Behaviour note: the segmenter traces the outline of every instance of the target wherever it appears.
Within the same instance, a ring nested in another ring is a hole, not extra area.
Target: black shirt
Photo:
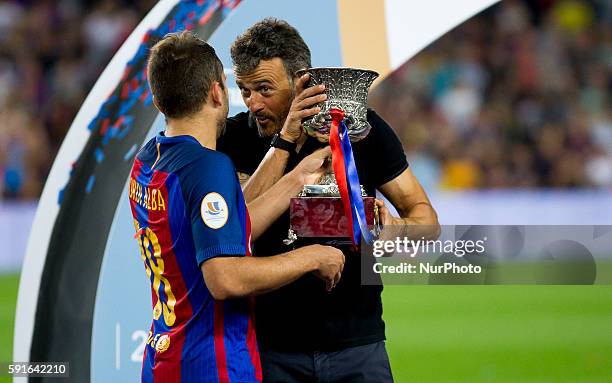
[[[360,253],[347,248],[342,248],[346,257],[345,265],[340,283],[329,293],[325,290],[325,282],[309,273],[289,285],[256,298],[256,325],[258,341],[261,347],[292,351],[334,350],[385,340],[381,298],[382,286],[361,286]],[[400,141],[389,125],[372,110],[368,110],[367,118],[372,128],[368,136],[359,142],[352,143],[355,161],[360,181],[369,196],[374,196],[377,188],[400,175],[408,166]],[[256,126],[247,112],[242,112],[227,120],[226,133],[218,140],[217,150],[226,153],[233,161],[237,171],[248,174],[253,173],[269,149],[271,137],[260,137]],[[254,244],[254,253],[258,256],[269,256],[287,252],[300,245],[300,241],[288,246],[282,243],[287,237],[289,226],[289,215],[286,211]],[[285,172],[290,171],[306,156],[324,145],[309,136],[299,153],[291,153]]]

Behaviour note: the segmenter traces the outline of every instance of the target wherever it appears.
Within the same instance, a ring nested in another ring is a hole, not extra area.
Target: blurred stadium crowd
[[[115,0],[95,1],[62,0],[34,1],[21,0],[17,1],[0,1],[0,199],[33,199],[39,196],[54,158],[71,123],[92,86],[114,53],[156,1],[152,0],[126,1]]]
[[[612,187],[612,3],[607,0],[504,0],[455,29],[409,61],[374,90],[370,100],[372,105],[400,134],[413,169],[428,190],[445,189],[556,187]],[[156,1],[151,0],[129,1],[112,0],[102,1],[22,1],[0,1],[0,199],[30,199],[38,197],[59,146],[86,95],[115,51]]]
[[[520,188],[547,187],[558,188],[593,187],[612,187],[612,1],[544,0],[528,1],[504,0],[445,35],[403,66],[373,91],[370,102],[400,134],[414,172],[427,189]]]

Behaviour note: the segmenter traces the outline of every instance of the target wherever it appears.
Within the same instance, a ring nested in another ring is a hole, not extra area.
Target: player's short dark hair
[[[268,60],[277,57],[281,58],[289,78],[293,78],[298,70],[311,67],[311,55],[308,47],[297,30],[285,21],[272,18],[265,18],[250,27],[234,41],[231,47],[231,56],[235,73],[241,75],[250,73],[259,65],[260,60]]]
[[[167,118],[181,118],[198,112],[206,101],[211,84],[216,81],[223,87],[222,75],[223,67],[213,48],[190,31],[184,31],[168,34],[151,48],[147,67],[148,79],[153,95],[160,110]]]

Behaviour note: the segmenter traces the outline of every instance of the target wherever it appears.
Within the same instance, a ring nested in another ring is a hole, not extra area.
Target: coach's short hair
[[[231,47],[231,56],[235,73],[241,75],[250,73],[258,66],[260,61],[278,57],[282,59],[286,71],[290,79],[294,77],[297,70],[311,67],[311,52],[297,30],[285,21],[272,18],[265,18],[250,27],[234,41]]]
[[[148,79],[153,95],[160,110],[167,118],[182,118],[193,114],[199,111],[206,101],[211,84],[216,80],[223,87],[222,75],[223,67],[213,48],[190,31],[184,31],[168,34],[151,49],[147,65]]]

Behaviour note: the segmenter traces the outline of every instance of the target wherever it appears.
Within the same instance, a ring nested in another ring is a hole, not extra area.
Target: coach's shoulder
[[[227,118],[226,123],[227,123],[227,127],[228,129],[237,128],[243,127],[249,124],[249,113],[247,112],[240,112],[233,116]]]

